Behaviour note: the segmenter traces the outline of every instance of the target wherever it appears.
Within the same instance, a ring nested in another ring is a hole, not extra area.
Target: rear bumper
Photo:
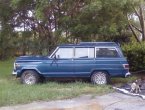
[[[127,77],[131,76],[131,73],[129,72],[128,71],[125,75],[125,77]]]

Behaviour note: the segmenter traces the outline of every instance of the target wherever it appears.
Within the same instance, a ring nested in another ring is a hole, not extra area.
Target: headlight
[[[18,68],[20,65],[21,64],[15,63],[14,64],[14,69]]]

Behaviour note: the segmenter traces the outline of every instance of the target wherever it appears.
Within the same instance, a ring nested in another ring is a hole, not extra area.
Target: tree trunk
[[[142,40],[145,41],[145,30],[144,17],[143,10],[142,6],[139,7],[140,17],[140,23],[142,30]]]

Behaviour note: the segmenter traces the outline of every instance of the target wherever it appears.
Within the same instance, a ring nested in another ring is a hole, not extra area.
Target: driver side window
[[[73,58],[73,48],[59,48],[55,54],[56,58],[69,58],[67,59]]]

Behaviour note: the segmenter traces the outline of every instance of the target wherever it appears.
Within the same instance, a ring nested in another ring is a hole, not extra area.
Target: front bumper
[[[13,75],[17,75],[17,72],[13,71],[12,74]]]
[[[129,72],[128,71],[125,75],[125,77],[127,77],[131,76],[131,73]]]

